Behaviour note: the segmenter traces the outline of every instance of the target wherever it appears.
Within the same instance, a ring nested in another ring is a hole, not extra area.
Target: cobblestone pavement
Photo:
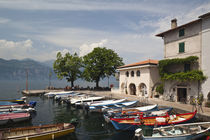
[[[98,95],[105,96],[109,98],[118,98],[116,99],[126,98],[128,100],[138,100],[143,104],[158,104],[159,106],[163,106],[172,107],[176,109],[180,110],[184,112],[191,112],[195,110],[195,107],[193,110],[193,106],[189,104],[185,104],[177,102],[174,102],[166,101],[156,98],[150,98],[146,99],[141,97],[139,97],[135,95],[130,95],[115,93],[113,93],[109,91],[77,91],[79,92],[89,94],[93,94]],[[210,121],[210,108],[204,107],[202,107],[203,111],[202,113],[200,106],[199,108],[197,105],[198,115],[197,115],[199,118],[200,119],[204,121]]]

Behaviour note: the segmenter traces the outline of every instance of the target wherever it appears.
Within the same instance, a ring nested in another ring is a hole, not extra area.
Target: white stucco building
[[[195,81],[193,82],[185,82],[169,81],[165,82],[164,90],[164,94],[167,95],[173,96],[172,98],[176,101],[181,101],[182,99],[187,100],[192,96],[196,96],[200,93],[203,93],[205,99],[207,99],[207,96],[210,92],[210,13],[206,13],[208,14],[200,15],[198,19],[177,27],[177,20],[173,19],[171,22],[171,29],[158,34],[155,36],[161,37],[164,41],[164,59],[181,58],[185,58],[189,56],[198,56],[199,59],[197,64],[189,65],[178,66],[174,66],[170,67],[171,71],[185,71],[186,68],[193,70],[194,69],[198,69],[203,71],[204,75],[208,77],[206,81],[201,83]]]
[[[151,97],[154,93],[155,86],[159,84],[160,83],[160,79],[157,66],[158,62],[157,60],[152,60],[148,59],[150,60],[143,61],[136,63],[125,65],[118,68],[119,72],[120,72],[119,83],[119,92],[122,94],[136,95],[139,96]]]

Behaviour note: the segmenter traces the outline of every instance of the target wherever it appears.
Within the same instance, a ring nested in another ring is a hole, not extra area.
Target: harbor
[[[135,0],[127,1],[107,1],[95,0],[91,1],[79,0],[60,1],[56,0],[44,1],[7,0],[0,3],[0,26],[1,30],[0,39],[0,140],[210,140],[210,67],[209,63],[210,57],[210,1],[193,0],[189,1],[141,1]]]

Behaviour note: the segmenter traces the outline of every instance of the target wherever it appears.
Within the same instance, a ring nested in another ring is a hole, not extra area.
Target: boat
[[[152,129],[144,130],[141,128],[136,129],[135,134],[135,135],[138,139],[145,140],[185,140],[200,139],[205,136],[208,131],[209,133],[210,127],[210,122],[199,122],[197,123],[192,123],[175,125],[162,127]]]
[[[137,107],[131,108],[126,108],[111,110],[109,110],[106,112],[110,114],[115,113],[115,114],[118,113],[129,114],[137,112],[146,112],[151,111],[158,110],[158,105],[156,104],[154,105],[150,105]]]
[[[88,106],[100,106],[109,105],[117,103],[120,103],[126,101],[126,99],[114,99],[112,100],[106,100],[98,101],[87,103]]]
[[[104,96],[92,96],[94,97],[88,96],[81,96],[83,97],[75,98],[70,99],[70,103],[74,105],[74,104],[79,102],[82,103],[86,102],[93,101],[101,100],[105,98]]]
[[[110,118],[111,122],[115,128],[115,129],[120,130],[135,130],[140,127],[138,126],[144,125],[152,127],[158,126],[157,127],[170,125],[174,125],[183,123],[187,123],[193,120],[194,119],[197,112],[197,109],[196,111],[188,113],[181,114],[171,115],[166,114],[165,116],[159,116],[147,117],[143,117],[143,114],[140,114],[139,116],[128,118]]]
[[[104,115],[103,115],[106,122],[109,122],[107,123],[111,122],[110,119],[111,118],[128,118],[128,117],[130,118],[135,117],[141,113],[143,113],[143,117],[161,116],[167,115],[165,114],[168,113],[170,114],[173,108],[171,107],[168,108],[158,108],[154,110],[150,110],[142,112],[140,111],[128,111],[130,112],[126,111],[123,111],[115,113],[109,111],[109,112],[104,113]]]
[[[82,93],[72,92],[70,93],[63,94],[55,95],[54,98],[56,100],[60,100],[69,98],[75,96],[79,95]]]
[[[91,112],[106,112],[107,110],[123,108],[136,106],[137,105],[139,101],[128,101],[126,102],[122,102],[110,104],[97,106],[90,106],[89,109]]]
[[[31,108],[35,107],[37,102],[35,101],[31,101],[27,104],[23,104],[11,103],[12,104],[8,103],[10,104],[0,105],[0,109],[13,108],[26,108],[33,107]]]
[[[75,131],[75,127],[72,124],[68,123],[63,123],[59,124],[54,124],[38,126],[34,126],[18,128],[11,128],[1,129],[0,132],[1,133],[0,138],[2,140],[53,140],[59,137],[66,135]]]
[[[57,95],[70,94],[74,91],[61,91],[57,92],[53,91],[55,92],[50,92],[43,94],[46,96],[50,98],[56,96]]]
[[[0,105],[11,104],[9,103],[18,104],[25,104],[25,100],[21,99],[13,99],[11,100],[0,100]]]
[[[14,113],[22,113],[31,112],[35,111],[35,108],[30,107],[26,108],[16,108],[10,107],[12,108],[0,109],[0,114]]]
[[[3,125],[8,123],[11,122],[13,123],[14,121],[14,123],[28,120],[30,119],[30,114],[28,113],[9,113],[7,114],[0,114],[0,125]]]

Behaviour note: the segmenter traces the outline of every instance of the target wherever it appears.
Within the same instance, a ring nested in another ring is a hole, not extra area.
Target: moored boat
[[[141,128],[136,129],[135,134],[135,135],[138,139],[145,140],[184,140],[199,139],[203,137],[210,129],[210,122],[200,122],[196,123],[192,123],[175,125],[162,127],[152,129],[148,130],[144,130]],[[148,133],[149,132],[151,133]]]
[[[72,98],[70,101],[70,103],[74,105],[74,104],[79,102],[80,103],[88,102],[93,101],[101,100],[105,98],[104,96],[92,96],[94,97],[88,96],[81,96],[83,97],[76,98]]]
[[[115,113],[114,112],[110,112],[110,111],[105,113],[104,116],[106,122],[110,122],[110,118],[128,118],[137,117],[137,115],[140,115],[138,114],[143,113],[143,117],[161,116],[167,115],[165,114],[168,113],[170,114],[173,108],[158,108],[156,109],[152,111],[153,110],[143,111],[145,112],[139,111],[123,111]]]
[[[100,106],[102,105],[98,106],[90,106],[89,109],[91,112],[106,112],[107,110],[116,109],[120,109],[118,108],[122,109],[123,108],[136,106],[138,103],[138,101],[129,101],[125,102],[122,102],[110,104],[104,105]]]
[[[6,124],[10,122],[15,122],[13,123],[29,120],[30,118],[30,114],[28,113],[9,113],[5,114],[0,114],[0,125],[2,125]]]
[[[1,136],[0,134],[0,139],[3,140],[36,140],[40,139],[39,140],[43,139],[44,140],[49,140],[57,138],[68,134],[72,132],[74,132],[75,128],[72,124],[68,123],[62,123],[62,124],[44,125],[40,126],[36,126],[19,128],[12,128],[4,129],[0,130]]]
[[[115,129],[120,130],[135,130],[140,127],[138,126],[144,125],[152,127],[157,126],[157,127],[170,125],[174,125],[183,123],[187,123],[193,120],[194,119],[197,112],[197,110],[194,112],[186,113],[182,114],[172,115],[159,116],[149,117],[143,117],[143,114],[139,116],[130,118],[110,118],[110,119],[112,123],[115,128]]]

